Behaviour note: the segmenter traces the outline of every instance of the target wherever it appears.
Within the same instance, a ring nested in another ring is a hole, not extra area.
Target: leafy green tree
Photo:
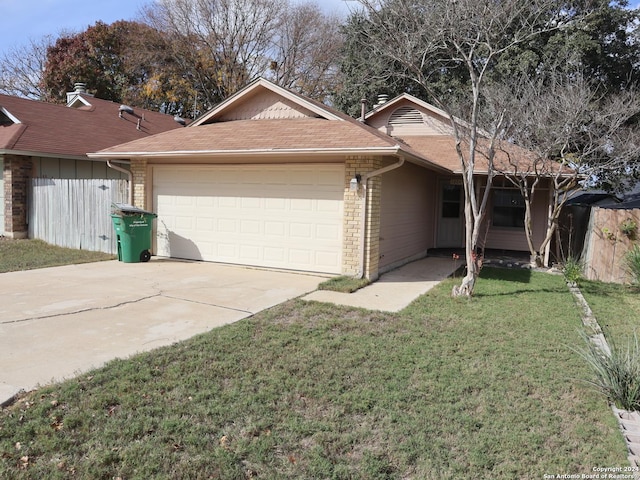
[[[598,85],[603,94],[621,91],[640,81],[640,43],[637,37],[640,10],[630,9],[626,0],[580,0],[570,5],[571,16],[562,28],[547,32],[516,47],[511,55],[502,59],[495,67],[494,79],[499,82],[511,76],[525,74],[532,78],[544,76],[556,78],[565,66],[560,59],[570,59],[573,64],[580,67],[581,73],[593,83]]]
[[[462,61],[442,57],[442,51],[420,51],[419,45],[438,29],[416,33],[419,22],[435,12],[434,4],[430,8],[427,2],[415,1],[384,0],[380,2],[359,1],[366,8],[351,14],[343,28],[344,42],[340,66],[341,83],[334,97],[334,104],[353,116],[359,115],[360,98],[367,98],[371,105],[378,93],[386,93],[392,96],[405,92],[434,103],[441,98],[448,104],[462,102],[470,86]],[[525,74],[534,77],[551,74],[550,70],[561,67],[557,59],[571,57],[580,64],[585,75],[598,82],[602,93],[620,91],[640,81],[640,32],[638,28],[640,10],[630,9],[627,0],[578,0],[570,2],[554,2],[544,11],[540,12],[540,23],[553,18],[561,7],[565,12],[562,28],[550,28],[512,46],[507,54],[491,61],[486,73],[486,81],[499,83],[512,76]],[[392,44],[404,43],[404,51],[398,48],[393,56],[382,55],[374,49],[381,38],[388,38]],[[409,19],[400,19],[395,13],[403,6],[416,13],[415,24]],[[417,69],[408,70],[402,57],[414,56]],[[374,19],[365,13],[373,8],[377,12]],[[505,36],[513,32],[513,26],[505,26]]]

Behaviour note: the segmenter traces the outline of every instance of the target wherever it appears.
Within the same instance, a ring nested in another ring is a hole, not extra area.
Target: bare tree
[[[637,160],[640,156],[640,132],[633,120],[640,111],[640,95],[633,89],[603,96],[595,83],[586,78],[579,66],[569,73],[565,68],[533,79],[525,78],[510,84],[504,84],[486,97],[495,107],[506,112],[508,118],[500,147],[507,161],[495,167],[521,192],[525,205],[525,231],[533,265],[546,266],[549,260],[549,245],[557,229],[561,210],[568,198],[567,194],[581,182],[615,180],[621,175],[625,177],[637,170]],[[549,200],[544,237],[539,244],[535,244],[532,225],[532,205],[537,192],[544,187],[549,188]]]
[[[186,70],[191,70],[207,103],[212,104],[235,92],[250,80],[266,71],[270,64],[272,39],[281,21],[287,0],[161,0],[150,5],[144,12],[145,20],[159,30],[172,33],[176,44],[180,44],[175,53],[186,63]]]
[[[28,44],[12,48],[0,58],[0,92],[10,95],[40,100],[47,100],[46,95],[41,82],[46,62],[47,50],[55,41],[54,36],[48,35],[40,38],[30,40]]]
[[[358,0],[369,18],[369,26],[362,33],[363,40],[373,45],[376,54],[388,59],[389,63],[404,67],[404,75],[416,82],[430,94],[433,102],[449,115],[463,176],[465,199],[465,244],[467,272],[460,286],[456,286],[453,292],[455,296],[472,296],[480,266],[476,259],[479,253],[481,230],[487,207],[493,179],[496,173],[494,166],[496,143],[504,125],[505,112],[498,112],[483,133],[480,128],[480,117],[484,104],[484,95],[491,67],[518,45],[531,40],[543,32],[558,28],[563,24],[565,12],[563,3],[550,0],[388,0]],[[468,93],[459,102],[432,88],[431,77],[440,73],[443,69],[462,69],[468,77]],[[481,157],[487,173],[484,189],[477,184],[476,166]]]
[[[336,63],[342,43],[340,28],[340,19],[335,15],[325,15],[316,3],[293,4],[285,11],[276,36],[273,38],[271,71],[267,76],[272,78],[275,83],[315,99],[324,100],[334,91],[337,80]]]

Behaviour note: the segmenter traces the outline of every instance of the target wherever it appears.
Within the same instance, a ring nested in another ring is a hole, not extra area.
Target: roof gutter
[[[397,154],[399,146],[392,146],[388,147],[360,148],[306,148],[284,149],[253,149],[231,150],[198,150],[147,152],[142,151],[136,152],[103,152],[89,153],[88,158],[130,159],[132,157],[154,158],[159,157],[204,157],[217,155],[232,156],[259,155],[294,155],[302,153],[307,154],[341,154],[348,155],[359,154],[382,155]]]
[[[25,156],[47,158],[51,158],[73,160],[90,160],[84,155],[72,155],[61,153],[52,153],[33,151],[22,150],[4,149],[0,149],[0,155],[8,155]]]
[[[127,174],[128,178],[128,204],[133,206],[133,177],[131,171],[116,165],[112,164],[110,159],[107,159],[106,163],[108,167],[120,172]]]
[[[362,205],[360,210],[361,214],[360,223],[360,237],[359,254],[360,264],[357,278],[364,278],[366,269],[366,251],[365,247],[366,239],[366,231],[368,226],[366,221],[367,217],[367,208],[368,202],[367,198],[368,188],[368,179],[378,176],[401,167],[404,164],[405,160],[404,156],[399,156],[398,162],[368,173],[362,174],[361,179],[361,185],[363,189]]]

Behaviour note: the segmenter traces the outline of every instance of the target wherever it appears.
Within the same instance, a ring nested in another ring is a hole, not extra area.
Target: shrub
[[[620,228],[621,232],[632,240],[636,238],[637,230],[638,228],[636,223],[633,219],[629,218],[621,222]]]
[[[640,283],[640,245],[636,244],[624,255],[624,264],[627,269],[631,274],[633,278],[633,283]]]
[[[634,333],[633,339],[628,342],[626,348],[620,348],[609,339],[610,353],[605,352],[591,341],[587,335],[583,333],[582,335],[586,343],[586,348],[576,350],[586,361],[588,365],[594,373],[595,379],[589,383],[602,393],[618,408],[630,411],[640,410],[640,343],[636,334]]]
[[[581,261],[575,257],[569,256],[565,262],[563,267],[562,272],[567,282],[573,284],[577,284],[583,277],[583,265]]]

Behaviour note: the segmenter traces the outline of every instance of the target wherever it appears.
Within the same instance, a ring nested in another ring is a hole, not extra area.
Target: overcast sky
[[[39,39],[46,35],[58,36],[62,31],[82,31],[99,20],[109,24],[119,20],[135,20],[141,6],[149,2],[144,0],[0,0],[0,18],[2,18],[2,35],[0,39],[0,55],[13,47],[25,45],[32,39]],[[350,0],[317,0],[318,4],[328,12],[336,12],[346,15],[349,9]]]

